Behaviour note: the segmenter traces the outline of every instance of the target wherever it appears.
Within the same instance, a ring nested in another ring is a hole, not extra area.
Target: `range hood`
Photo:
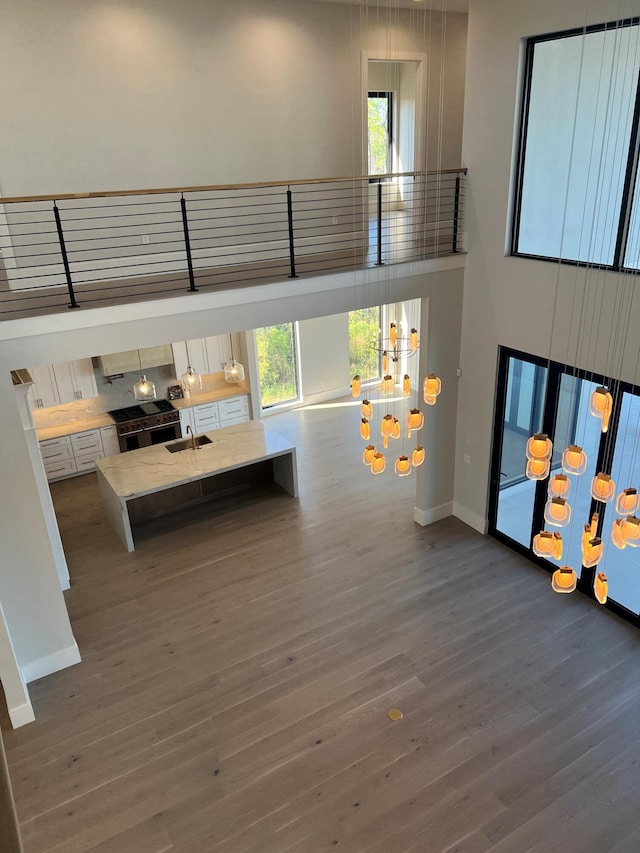
[[[101,371],[105,377],[120,375],[125,373],[136,372],[150,368],[169,364],[173,364],[173,354],[171,344],[161,346],[138,349],[105,355],[98,357],[98,363]]]

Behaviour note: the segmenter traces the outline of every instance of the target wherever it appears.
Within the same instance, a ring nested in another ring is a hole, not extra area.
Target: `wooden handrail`
[[[261,189],[273,187],[286,187],[345,182],[387,180],[391,178],[454,174],[467,174],[467,167],[454,169],[393,173],[382,175],[347,177],[341,177],[250,183],[182,187],[121,190],[29,196],[0,197],[0,204],[39,202],[46,201],[78,200],[104,198],[150,195],[207,192],[229,190]]]

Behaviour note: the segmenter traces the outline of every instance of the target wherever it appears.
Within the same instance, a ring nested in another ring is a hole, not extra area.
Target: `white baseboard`
[[[18,706],[8,708],[9,717],[13,728],[15,729],[34,721],[35,717],[31,703],[28,702]]]
[[[488,520],[459,503],[454,501],[453,506],[453,515],[460,520],[480,533],[486,535],[488,528]]]
[[[78,663],[82,660],[76,642],[73,645],[47,656],[38,659],[29,663],[22,667],[22,672],[24,680],[27,684],[33,681]]]
[[[311,406],[337,399],[346,396],[350,394],[350,389],[348,385],[342,385],[342,386],[313,394],[304,394],[302,406],[303,407]]]
[[[426,526],[452,515],[453,513],[453,502],[449,502],[431,509],[421,510],[414,506],[414,521],[421,526]]]

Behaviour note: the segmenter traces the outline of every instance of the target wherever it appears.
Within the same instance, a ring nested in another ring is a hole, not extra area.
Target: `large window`
[[[528,40],[511,250],[516,254],[623,268],[640,268],[640,182],[636,181],[637,172],[640,35],[638,20],[624,21]]]
[[[350,376],[359,375],[364,383],[381,378],[380,354],[372,348],[373,342],[379,338],[381,326],[381,309],[379,305],[349,312],[348,318],[349,334]]]
[[[525,448],[528,437],[535,432],[545,432],[552,440],[551,475],[562,472],[561,459],[563,450],[573,443],[582,447],[587,456],[587,469],[582,475],[570,478],[571,525],[560,530],[563,537],[562,564],[572,566],[580,578],[580,587],[587,593],[592,589],[595,571],[604,571],[609,583],[608,606],[640,625],[640,572],[638,568],[639,550],[630,546],[620,551],[611,540],[612,523],[617,516],[614,502],[606,504],[591,498],[591,481],[597,472],[610,474],[616,485],[616,494],[627,488],[640,488],[640,388],[575,370],[569,367],[501,347],[492,466],[490,512],[490,530],[498,538],[530,557],[533,537],[543,529],[554,530],[543,520],[549,480],[533,481],[525,477]],[[599,514],[598,530],[605,547],[603,560],[597,569],[582,567],[581,538],[582,531],[596,510]],[[613,389],[613,409],[608,432],[602,433],[601,422],[589,413],[591,392],[601,383]],[[553,570],[558,563],[541,559],[540,563]]]
[[[368,172],[370,176],[390,174],[393,170],[392,155],[392,121],[393,113],[392,92],[369,92],[368,97]]]
[[[262,408],[269,408],[273,406],[297,400],[299,396],[296,332],[295,323],[285,323],[278,325],[260,328],[255,331],[256,350],[260,383],[261,404]]]

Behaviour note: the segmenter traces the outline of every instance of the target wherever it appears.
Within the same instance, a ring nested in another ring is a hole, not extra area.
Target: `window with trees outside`
[[[392,152],[392,92],[368,92],[368,172],[370,176],[388,174],[393,171]]]
[[[639,86],[640,56],[640,26],[637,18],[528,39],[527,46],[512,229],[512,254],[590,264],[617,269],[640,269],[640,183],[637,179],[640,105]]]
[[[364,383],[381,378],[380,361],[380,356],[372,347],[372,343],[379,338],[381,323],[381,309],[379,305],[349,312],[348,318],[349,334],[350,376],[359,375]]]
[[[299,398],[296,331],[294,322],[260,328],[255,331],[256,348],[260,385],[261,405],[263,409],[289,402],[293,402]]]

